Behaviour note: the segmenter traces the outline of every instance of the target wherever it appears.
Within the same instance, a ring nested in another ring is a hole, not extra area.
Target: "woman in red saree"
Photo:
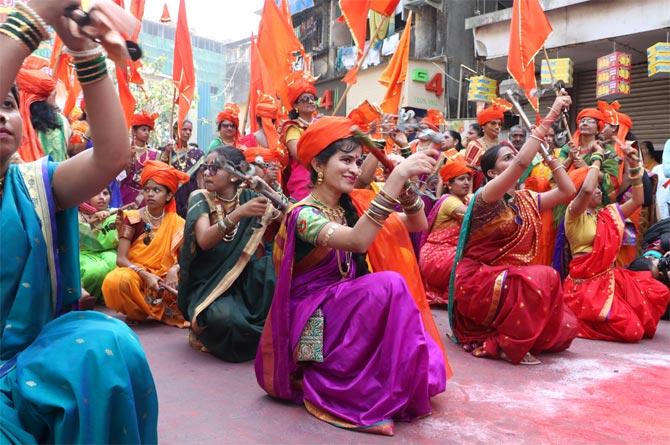
[[[579,319],[579,336],[590,339],[631,342],[654,336],[658,322],[670,300],[670,291],[664,284],[654,279],[650,271],[632,271],[614,266],[620,250],[624,231],[624,221],[641,206],[644,200],[641,167],[634,149],[626,149],[626,161],[628,165],[629,179],[632,185],[632,197],[621,205],[615,203],[596,211],[602,202],[602,194],[598,185],[602,147],[598,147],[592,167],[575,170],[571,175],[576,186],[581,186],[578,196],[569,204],[565,217],[566,233],[573,257],[565,284],[565,301]]]
[[[546,351],[558,351],[566,349],[576,335],[576,319],[570,310],[564,305],[560,277],[552,268],[540,265],[528,265],[536,255],[539,234],[541,229],[540,211],[567,201],[574,195],[574,187],[560,162],[550,157],[545,160],[553,172],[558,187],[545,193],[536,193],[529,190],[514,190],[518,180],[533,159],[546,132],[562,109],[572,103],[568,95],[559,95],[546,118],[533,132],[518,154],[509,145],[503,144],[492,148],[482,156],[480,165],[488,180],[471,201],[465,216],[450,285],[449,307],[451,326],[457,340],[477,357],[503,358],[513,363],[536,364],[540,362],[530,354]]]
[[[447,304],[450,274],[455,256],[461,225],[471,194],[472,171],[461,157],[457,157],[446,162],[440,170],[441,179],[448,189],[448,193],[443,196],[437,201],[428,217],[429,230],[422,237],[420,250],[419,265],[429,304]]]

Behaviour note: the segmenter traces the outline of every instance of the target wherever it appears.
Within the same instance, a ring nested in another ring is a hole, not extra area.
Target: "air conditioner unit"
[[[416,10],[421,8],[425,6],[430,6],[437,9],[442,9],[442,0],[403,0],[402,4],[404,8]]]

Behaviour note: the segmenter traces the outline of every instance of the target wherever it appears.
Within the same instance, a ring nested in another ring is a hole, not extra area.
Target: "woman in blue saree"
[[[9,161],[20,145],[23,123],[18,110],[19,93],[11,84],[23,60],[34,48],[24,44],[46,38],[46,31],[39,23],[38,16],[54,27],[70,49],[102,57],[102,52],[92,41],[75,38],[66,27],[63,9],[79,1],[32,0],[29,8],[19,4],[9,15],[40,30],[40,35],[20,38],[0,27],[0,152],[0,443],[157,443],[157,397],[152,375],[138,339],[125,324],[99,312],[75,310],[80,292],[77,210],[76,206],[106,186],[122,168],[129,154],[126,132],[122,111],[111,80],[103,72],[92,82],[82,82],[93,136],[98,142],[95,147],[61,163],[50,162],[47,157],[30,163],[10,165]],[[28,25],[19,32],[30,33]],[[75,52],[74,61],[78,63],[79,57]]]

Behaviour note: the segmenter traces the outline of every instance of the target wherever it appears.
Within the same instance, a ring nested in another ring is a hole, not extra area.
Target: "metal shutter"
[[[634,125],[632,131],[639,140],[651,140],[657,150],[662,150],[665,142],[670,136],[670,77],[662,78],[648,78],[647,73],[647,63],[632,66],[631,94],[618,99],[621,104],[621,111],[631,116]],[[576,104],[575,110],[596,106],[595,91],[596,70],[579,73],[575,75],[575,81],[574,96]]]

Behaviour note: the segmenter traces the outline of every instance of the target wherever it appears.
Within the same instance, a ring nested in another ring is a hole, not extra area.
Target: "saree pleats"
[[[665,285],[654,279],[650,272],[640,272],[614,267],[621,244],[624,228],[624,223],[617,205],[609,205],[598,212],[596,235],[592,252],[573,259],[570,265],[570,273],[565,282],[565,300],[579,320],[579,336],[591,339],[630,342],[636,342],[643,338],[650,338],[654,336],[658,323],[670,299],[670,292]]]
[[[430,414],[430,397],[443,391],[446,383],[446,368],[441,348],[426,332],[418,309],[402,276],[395,272],[376,272],[353,279],[355,266],[345,279],[340,275],[335,252],[331,251],[316,264],[300,268],[302,272],[294,272],[295,230],[299,206],[289,214],[278,236],[275,252],[280,260],[277,286],[256,359],[256,374],[259,384],[272,396],[304,404],[313,415],[340,427],[383,434],[393,434],[393,420],[409,420]],[[324,318],[323,362],[297,362],[294,356],[305,325],[317,308],[322,310]]]
[[[157,397],[151,372],[138,339],[127,326],[111,317],[93,311],[61,313],[77,302],[80,290],[76,209],[56,212],[52,194],[51,178],[58,165],[45,159],[18,166],[12,164],[7,172],[0,212],[0,316],[0,443],[157,443]]]
[[[555,352],[568,348],[577,333],[577,322],[575,316],[564,303],[560,276],[549,266],[525,266],[538,254],[537,243],[541,225],[537,203],[537,194],[529,191],[518,191],[510,204],[501,203],[486,204],[477,194],[473,215],[472,230],[463,258],[456,267],[455,284],[454,333],[459,342],[481,344],[489,355],[497,356],[503,351],[512,363],[519,363],[526,353]]]
[[[195,224],[203,214],[209,216],[211,208],[203,190],[192,194],[186,223],[184,245],[180,257],[181,274],[178,302],[180,308],[189,320],[193,320],[200,305],[210,298],[215,299],[197,314],[197,337],[210,352],[221,359],[232,362],[248,361],[254,358],[265,320],[269,310],[275,285],[274,267],[270,255],[254,256],[242,261],[242,252],[254,232],[253,225],[254,220],[246,218],[241,221],[236,236],[229,242],[222,241],[211,249],[204,251],[198,247],[195,235]],[[244,203],[256,195],[246,189],[240,196],[240,204]],[[226,288],[220,288],[220,282],[232,279]],[[231,272],[237,275],[230,277]]]

